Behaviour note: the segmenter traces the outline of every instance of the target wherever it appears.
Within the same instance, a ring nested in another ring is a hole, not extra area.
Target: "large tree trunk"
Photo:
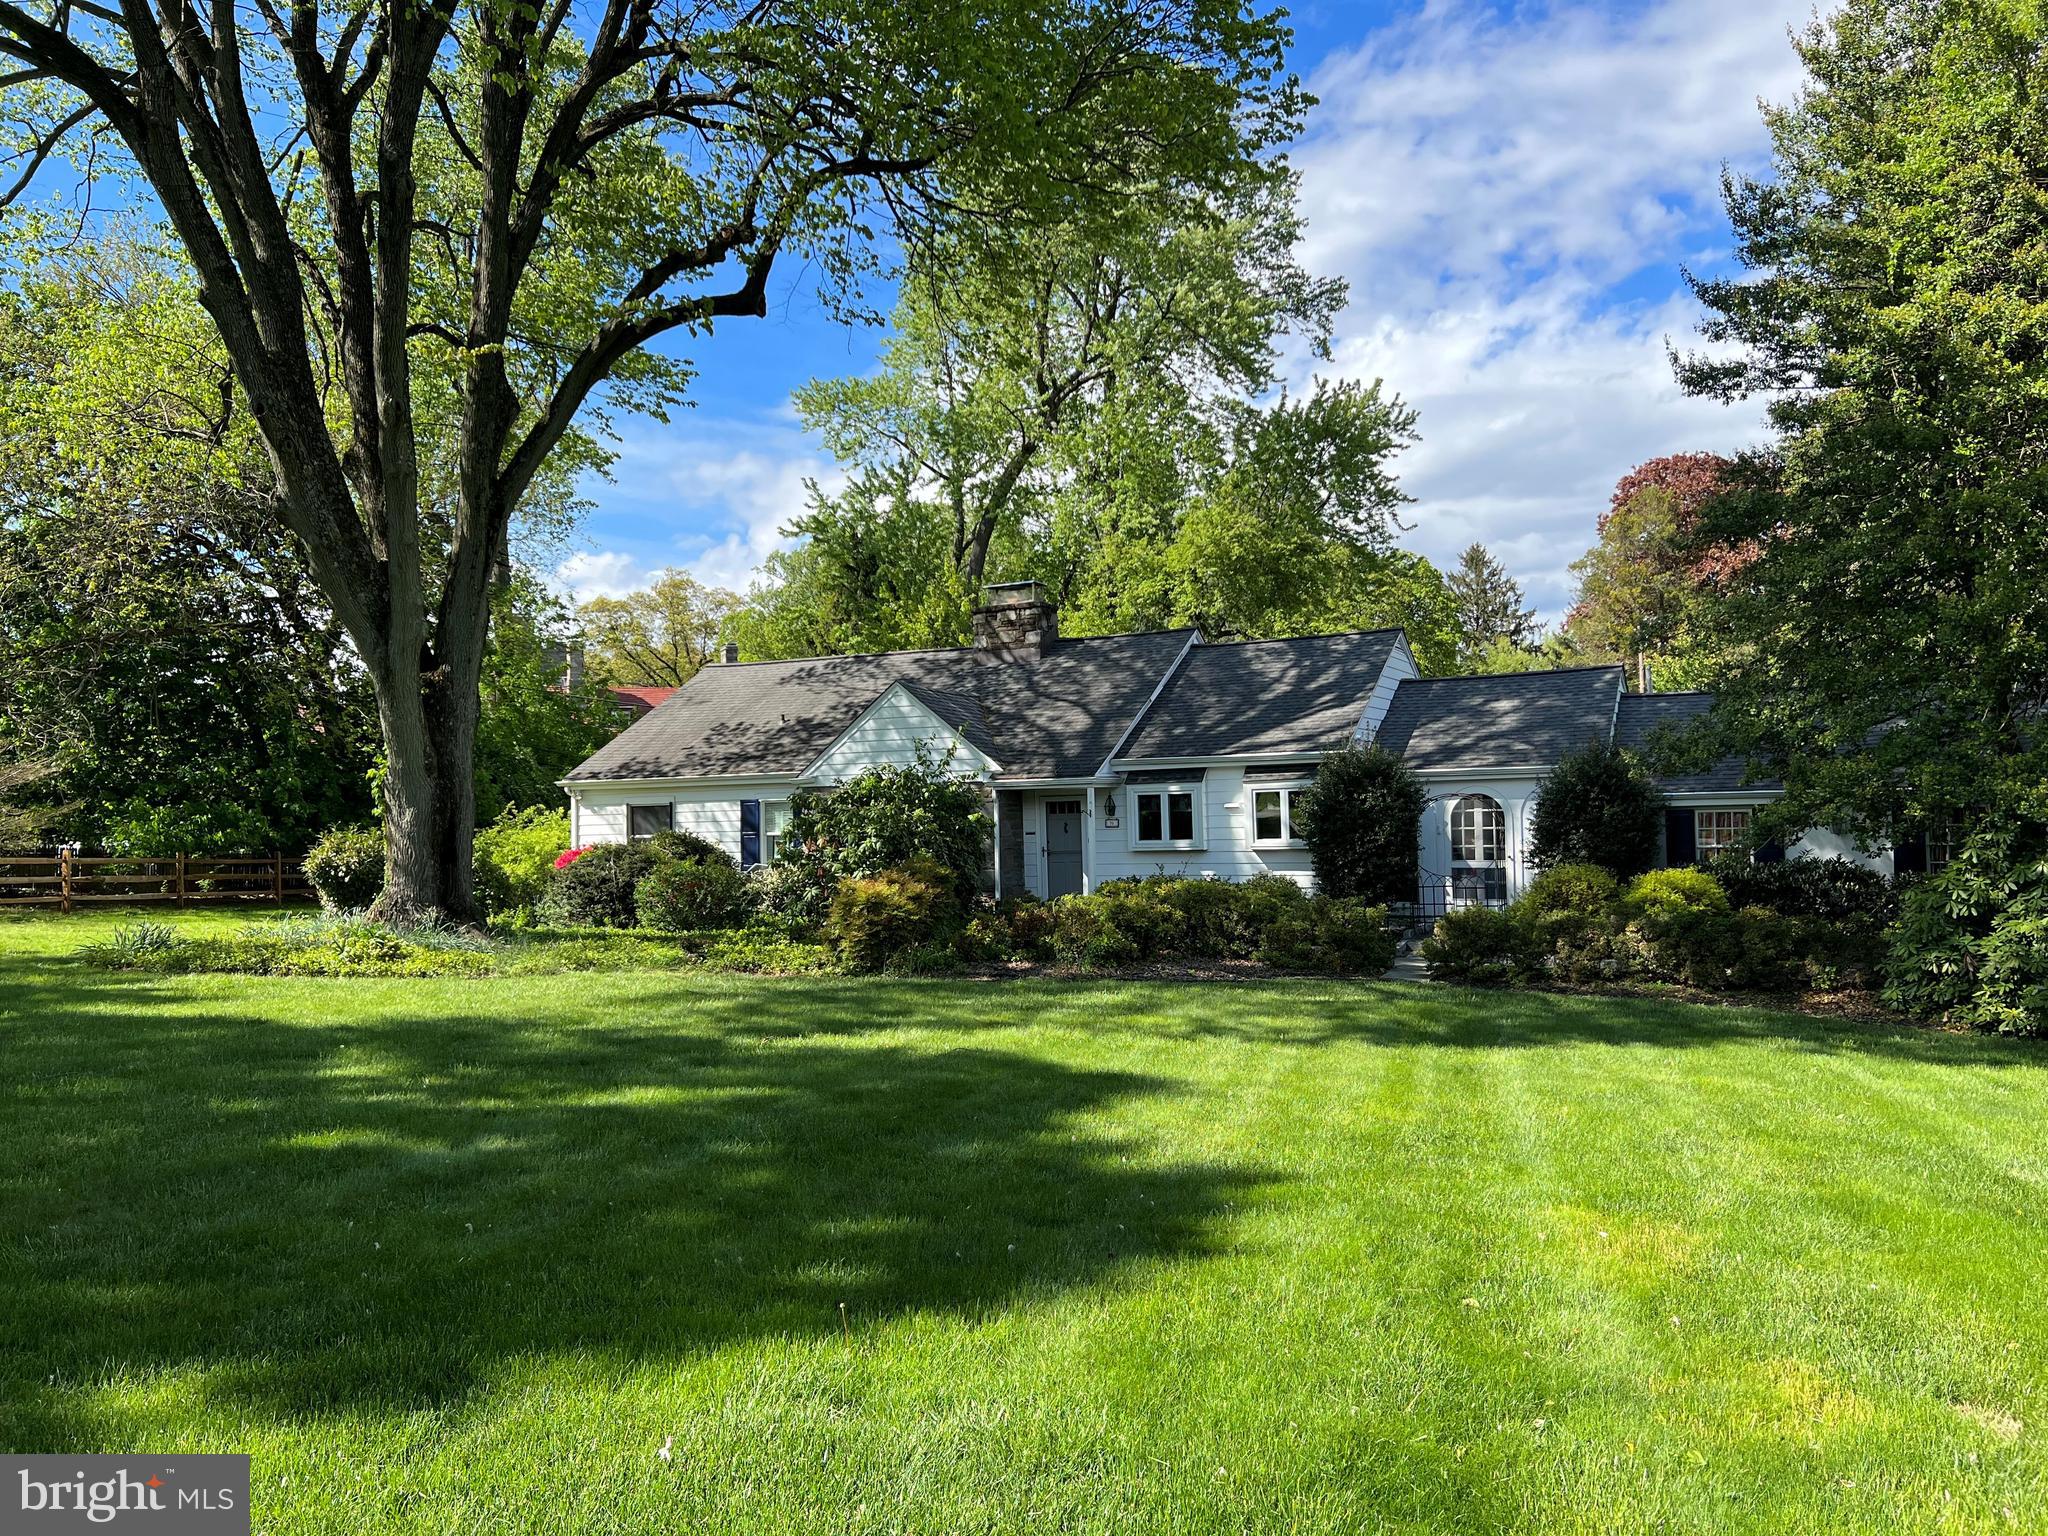
[[[472,871],[475,816],[474,759],[483,635],[452,647],[459,653],[423,675],[417,667],[395,667],[374,675],[386,761],[384,785],[387,878],[372,915],[388,923],[472,922],[481,916],[476,907]]]

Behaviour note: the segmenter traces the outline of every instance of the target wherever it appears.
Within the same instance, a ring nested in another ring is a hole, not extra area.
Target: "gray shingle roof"
[[[1188,641],[1189,631],[1167,632],[1056,641],[1042,657],[1019,661],[974,648],[707,666],[661,705],[568,774],[571,781],[799,773],[895,681],[911,685],[922,702],[958,728],[1016,779],[1093,775]]]
[[[1000,762],[1001,758],[989,733],[985,713],[979,701],[971,695],[956,690],[939,688],[906,679],[901,682],[904,689],[925,708],[956,730],[972,745],[992,761]]]
[[[1476,677],[1404,680],[1397,689],[1377,737],[1379,744],[1404,756],[1418,770],[1474,770],[1548,765],[1590,741],[1609,742],[1623,681],[1622,668],[1608,667]]]
[[[1402,633],[1397,629],[1361,633],[1200,646],[1193,649],[1119,754],[1120,759],[1181,758],[1323,752],[1348,743]]]
[[[1616,738],[1619,745],[1650,754],[1661,739],[1676,739],[1689,724],[1705,715],[1715,702],[1711,694],[1690,692],[1623,696],[1617,719]],[[1776,779],[1759,779],[1745,783],[1746,766],[1741,758],[1730,756],[1699,772],[1660,776],[1656,782],[1668,793],[1715,793],[1751,788],[1775,790],[1783,788]]]

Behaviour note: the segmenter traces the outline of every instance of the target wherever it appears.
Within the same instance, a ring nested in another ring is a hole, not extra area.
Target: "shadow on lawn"
[[[873,983],[821,980],[788,983],[803,1004],[776,1018],[758,1006],[734,1011],[727,1031],[768,1040],[906,1029],[966,1031],[1046,1026],[1157,1039],[1220,1040],[1308,1048],[1344,1044],[1472,1049],[1536,1049],[1593,1044],[1685,1050],[1760,1043],[1794,1051],[1890,1057],[1930,1065],[1966,1067],[2048,1066],[2041,1041],[1947,1031],[1900,1022],[1788,1013],[1755,1006],[1727,1006],[1645,996],[1606,996],[1321,979],[1267,980],[1257,981],[930,981],[894,985],[881,1009]]]
[[[1203,1254],[1232,1199],[1261,1180],[1252,1168],[1150,1162],[1147,1146],[1092,1130],[1078,1116],[1169,1085],[1136,1074],[1080,1070],[999,1050],[881,1048],[829,1038],[771,1047],[704,1028],[703,1014],[735,1000],[653,988],[608,1004],[601,986],[547,1001],[544,1021],[512,1011],[408,1019],[393,988],[336,1024],[235,1017],[204,998],[128,978],[0,972],[0,1292],[0,1448],[82,1450],[119,1431],[95,1419],[89,1385],[115,1372],[191,1368],[198,1393],[230,1410],[285,1416],[368,1403],[403,1409],[458,1403],[509,1358],[571,1348],[628,1359],[687,1354],[740,1336],[833,1334],[887,1317],[929,1309],[974,1316],[1037,1293],[1102,1282],[1130,1263]],[[642,1021],[688,1007],[690,1030],[616,1022],[622,1007]]]

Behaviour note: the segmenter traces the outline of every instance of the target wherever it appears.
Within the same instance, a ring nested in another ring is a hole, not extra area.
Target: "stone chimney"
[[[983,605],[974,610],[972,617],[974,646],[1013,659],[1033,659],[1043,655],[1057,639],[1057,614],[1042,585],[1035,580],[991,585],[985,589]]]
[[[721,659],[724,664],[736,664],[739,660],[739,648],[736,642],[728,641],[723,644],[721,652]]]

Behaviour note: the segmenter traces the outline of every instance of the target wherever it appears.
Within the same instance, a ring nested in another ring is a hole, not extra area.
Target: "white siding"
[[[578,785],[571,793],[577,845],[626,840],[628,805],[672,805],[674,827],[695,833],[717,843],[736,858],[740,857],[739,806],[742,799],[786,800],[796,785],[788,779],[733,779],[716,785],[613,790],[597,785]]]
[[[932,747],[942,762],[951,751],[951,766],[955,772],[979,775],[991,768],[984,756],[901,687],[892,687],[860,716],[808,771],[807,777],[821,784],[838,784],[871,767],[883,765],[905,766],[913,762],[919,743]]]
[[[1362,713],[1358,735],[1362,741],[1369,742],[1376,736],[1401,681],[1419,676],[1419,672],[1404,635],[1394,646]]]
[[[1254,848],[1249,799],[1242,767],[1210,767],[1200,786],[1204,815],[1202,850],[1132,848],[1136,825],[1132,794],[1139,786],[1127,785],[1095,792],[1095,846],[1097,864],[1092,885],[1115,879],[1163,874],[1183,877],[1241,880],[1265,873],[1282,874],[1308,887],[1313,882],[1306,848]],[[1114,793],[1121,824],[1113,829],[1101,824],[1102,798]]]
[[[1532,877],[1528,867],[1529,825],[1540,783],[1537,779],[1476,778],[1428,781],[1429,797],[1421,821],[1419,855],[1424,887],[1434,884],[1448,894],[1451,874],[1450,818],[1454,802],[1468,794],[1486,794],[1501,804],[1506,824],[1507,893],[1510,901],[1520,894]]]

